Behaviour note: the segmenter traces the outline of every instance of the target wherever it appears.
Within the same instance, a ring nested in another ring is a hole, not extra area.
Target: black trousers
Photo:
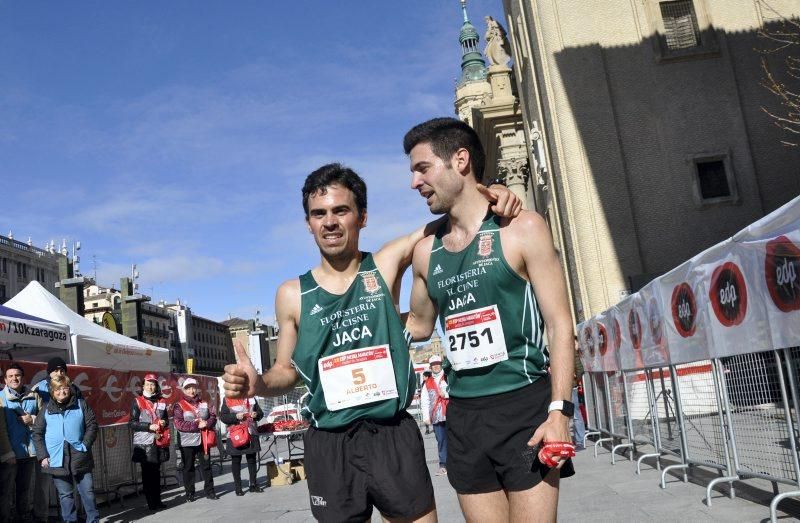
[[[183,480],[186,494],[195,494],[195,457],[196,455],[204,482],[204,491],[206,495],[210,494],[214,492],[214,487],[210,460],[205,455],[202,450],[202,446],[193,446],[189,447],[180,447],[183,463]]]
[[[161,491],[160,464],[145,462],[141,463],[142,481],[143,489],[147,502],[148,507],[152,509],[157,507],[161,502]]]
[[[241,467],[242,455],[231,455],[232,465],[232,471],[236,489],[241,490]],[[251,487],[256,485],[257,483],[256,453],[247,453],[246,457],[249,475],[249,484]]]

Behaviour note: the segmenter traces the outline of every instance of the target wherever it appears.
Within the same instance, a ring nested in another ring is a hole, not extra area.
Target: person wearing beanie
[[[169,436],[167,403],[163,401],[157,376],[151,372],[144,376],[141,394],[136,396],[132,402],[129,426],[133,433],[133,448],[132,461],[140,463],[141,467],[143,488],[148,508],[152,511],[168,508],[161,500],[160,464],[169,460]]]
[[[47,370],[47,376],[41,380],[33,387],[33,391],[37,393],[39,397],[38,404],[40,409],[44,407],[49,401],[50,397],[48,385],[49,380],[58,376],[68,376],[67,372],[68,368],[67,364],[63,358],[59,357],[54,357],[47,361],[46,372]],[[72,386],[73,390],[72,393],[78,398],[83,397],[80,390],[73,382]]]
[[[183,479],[187,502],[192,502],[196,500],[195,491],[195,458],[196,456],[204,479],[204,491],[207,499],[214,500],[219,499],[215,493],[210,460],[207,455],[210,449],[207,444],[209,432],[214,432],[217,418],[208,402],[202,400],[196,378],[189,377],[185,379],[182,385],[183,398],[173,405],[173,421],[178,434],[178,445],[180,449],[183,466]]]
[[[420,394],[421,408],[424,423],[432,426],[437,441],[439,462],[439,469],[436,475],[444,475],[448,472],[446,467],[447,447],[446,418],[446,411],[449,398],[445,374],[442,369],[442,358],[436,355],[429,358],[430,374],[423,383]]]

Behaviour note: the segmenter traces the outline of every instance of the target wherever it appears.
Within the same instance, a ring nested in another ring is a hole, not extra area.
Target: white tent
[[[55,323],[11,309],[0,304],[0,352],[5,353],[9,358],[30,361],[45,361],[54,356],[61,356],[67,360],[70,347],[70,332],[67,326]]]
[[[68,325],[71,332],[73,355],[72,361],[76,364],[123,370],[169,372],[169,350],[144,343],[108,330],[75,313],[37,282],[32,281],[19,293],[5,304],[7,307],[51,321]]]

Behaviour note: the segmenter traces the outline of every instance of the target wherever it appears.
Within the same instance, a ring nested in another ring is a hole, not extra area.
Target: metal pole
[[[729,405],[727,401],[727,395],[722,391],[725,389],[724,380],[722,373],[722,365],[718,357],[712,360],[712,376],[714,381],[715,391],[719,420],[724,441],[723,447],[725,464],[725,475],[714,479],[707,484],[706,495],[706,503],[710,508],[712,504],[711,494],[713,489],[716,484],[726,482],[730,484],[729,496],[732,500],[735,496],[735,489],[733,485],[733,481],[739,480],[739,476],[735,474],[732,464],[731,455],[729,448],[733,440],[732,435],[733,431]],[[724,393],[726,400],[723,400]]]
[[[645,385],[648,401],[648,409],[651,420],[651,436],[655,452],[641,455],[638,459],[636,473],[637,475],[641,473],[641,464],[645,458],[656,457],[656,466],[657,470],[661,470],[660,458],[661,454],[660,449],[660,441],[658,429],[658,417],[654,395],[654,390],[652,380],[652,374],[647,368],[643,371],[645,379]]]
[[[669,407],[669,400],[666,393],[666,383],[665,383],[663,367],[658,370],[659,372],[660,380],[662,388],[662,392],[661,393],[664,404],[665,412],[667,420],[668,439],[673,439],[672,429],[671,424],[668,419]],[[675,387],[674,382],[675,383],[674,376],[672,377],[673,385],[673,391]],[[670,366],[670,372],[674,367]]]
[[[633,461],[633,455],[636,449],[633,437],[632,425],[630,407],[630,399],[628,394],[627,383],[625,379],[625,373],[618,371],[621,377],[622,387],[622,406],[624,409],[627,434],[628,443],[621,443],[613,447],[611,454],[612,465],[615,464],[615,454],[618,449],[629,448],[629,461]]]
[[[780,364],[779,352],[775,351],[781,393],[784,404],[784,412],[786,417],[788,434],[795,472],[795,478],[800,488],[800,465],[796,440],[796,436],[792,421],[791,411],[784,378]],[[784,348],[783,351],[785,358],[785,366],[789,379],[792,401],[796,414],[800,404],[798,404],[798,396],[790,348]],[[777,506],[782,499],[789,497],[795,497],[800,495],[800,491],[793,491],[780,494],[774,497],[770,505],[770,516],[773,523],[777,522]]]
[[[689,482],[686,470],[689,466],[688,459],[689,459],[688,452],[687,436],[685,430],[685,425],[683,422],[683,409],[680,389],[677,379],[677,369],[673,364],[668,367],[670,374],[671,382],[673,389],[675,401],[675,418],[679,429],[681,449],[681,459],[682,463],[665,467],[662,471],[661,478],[661,488],[666,489],[666,475],[670,470],[679,469],[683,469],[683,483]],[[663,371],[663,367],[661,371],[662,386],[662,390],[667,390],[664,388]],[[667,408],[666,414],[668,418],[668,408],[669,404],[665,394],[665,404]],[[672,438],[670,429],[670,440]]]
[[[606,375],[603,371],[602,373],[596,373],[598,377],[602,377],[604,386],[602,392],[603,402],[606,412],[602,412],[598,400],[597,402],[598,422],[599,428],[602,434],[610,435],[613,430],[613,422],[607,417],[605,421],[609,421],[610,428],[604,428],[602,422],[603,418],[602,415],[609,411],[609,400],[608,396]],[[614,438],[612,437],[601,437],[595,442],[594,453],[594,457],[596,458],[598,454],[598,449],[601,444],[610,440],[613,444]],[[601,397],[599,394],[597,398]]]

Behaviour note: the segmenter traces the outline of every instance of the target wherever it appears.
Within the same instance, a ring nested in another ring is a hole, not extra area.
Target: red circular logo
[[[797,274],[800,270],[800,249],[784,235],[767,242],[765,264],[765,277],[770,296],[778,309],[785,312],[800,310],[800,279]]]
[[[607,333],[605,327],[602,323],[597,323],[598,331],[598,340],[599,352],[601,356],[605,356],[607,351],[608,347]]]
[[[594,357],[595,351],[594,342],[591,327],[587,326],[584,330],[583,334],[584,344],[589,353],[590,357]]]
[[[615,350],[618,350],[621,345],[621,330],[619,322],[616,316],[614,316],[611,323],[613,346]]]
[[[694,293],[688,283],[684,282],[673,288],[671,300],[671,311],[674,324],[678,332],[682,337],[687,338],[693,336],[696,330],[697,307]]]
[[[641,321],[636,310],[632,307],[628,315],[628,327],[631,340],[634,350],[641,351],[642,334]]]
[[[713,309],[717,318],[722,325],[728,327],[738,325],[745,319],[747,308],[747,290],[745,280],[739,267],[734,262],[726,262],[716,268],[712,274],[709,295]]]

